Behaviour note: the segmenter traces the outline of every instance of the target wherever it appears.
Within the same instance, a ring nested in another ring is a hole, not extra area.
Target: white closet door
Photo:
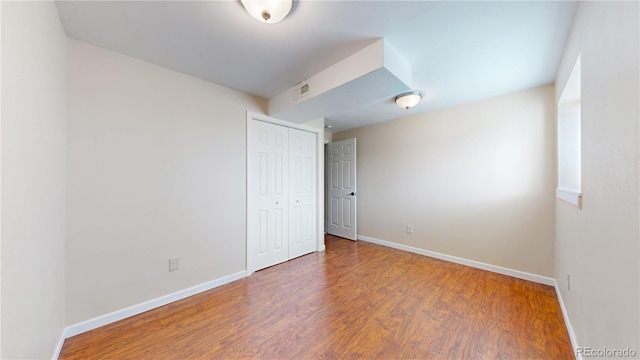
[[[316,251],[317,244],[316,213],[316,161],[317,157],[316,134],[295,129],[289,129],[289,258],[293,258]]]
[[[251,265],[253,271],[265,268],[289,260],[288,242],[289,232],[289,161],[288,128],[286,127],[260,121],[251,121],[248,125],[248,149],[249,165],[247,169],[248,181],[248,242]]]

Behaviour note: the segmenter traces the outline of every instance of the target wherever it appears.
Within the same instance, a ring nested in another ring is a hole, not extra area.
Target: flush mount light
[[[399,95],[395,97],[395,103],[399,106],[408,109],[415,106],[421,101],[423,94],[419,91],[411,91]]]
[[[273,24],[281,21],[288,15],[292,8],[293,0],[241,0],[241,2],[250,15],[262,23]]]

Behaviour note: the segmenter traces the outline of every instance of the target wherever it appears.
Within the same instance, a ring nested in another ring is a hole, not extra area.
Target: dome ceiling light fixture
[[[291,11],[293,4],[293,0],[240,0],[242,4],[250,15],[262,23],[273,24],[282,21]]]
[[[423,97],[423,93],[419,91],[412,91],[403,93],[395,97],[395,103],[399,106],[408,110],[409,108],[413,107],[419,103]]]

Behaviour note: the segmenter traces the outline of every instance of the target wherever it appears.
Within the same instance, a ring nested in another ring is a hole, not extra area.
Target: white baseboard
[[[362,235],[356,237],[360,240],[401,250],[422,255],[447,261],[480,269],[505,275],[542,284],[551,286],[555,286],[555,280],[552,278],[512,269],[507,268],[458,257],[422,249],[378,239]]]
[[[65,339],[97,328],[148,311],[197,294],[220,286],[248,276],[245,270],[205,283],[198,285],[163,296],[97,317],[72,325],[66,327],[63,331],[61,338],[54,355],[54,359],[58,358]]]
[[[577,352],[577,349],[580,347],[578,342],[569,317],[559,288],[557,282],[553,281],[555,282],[554,286],[556,293],[562,312],[564,320],[572,346],[574,350],[574,355],[576,356],[576,360],[583,360],[582,354]]]
[[[52,359],[56,360],[58,359],[60,354],[65,340],[66,340],[65,333],[64,328],[53,354]]]

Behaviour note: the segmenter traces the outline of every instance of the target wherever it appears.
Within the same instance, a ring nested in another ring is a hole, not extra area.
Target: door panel
[[[352,164],[350,160],[342,160],[342,187],[340,187],[344,190],[352,190],[353,187],[351,178],[352,174],[351,170]]]
[[[258,215],[259,227],[258,225],[259,232],[255,235],[259,238],[258,245],[259,243],[258,254],[262,255],[267,253],[268,245],[267,247],[268,241],[268,236],[267,232],[268,226],[268,211],[264,210],[259,210]]]
[[[329,183],[327,189],[327,194],[328,202],[327,206],[328,216],[327,233],[353,240],[357,239],[356,164],[356,139],[349,139],[328,144],[327,159],[327,167]]]
[[[352,203],[350,198],[343,198],[342,201],[342,207],[341,211],[342,215],[342,226],[347,229],[351,229],[352,227],[352,221],[351,215],[350,217],[352,207]]]
[[[248,180],[248,195],[253,200],[249,202],[248,211],[249,223],[254,225],[248,227],[248,243],[251,247],[252,259],[252,270],[258,270],[288,260],[288,216],[288,185],[289,179],[288,164],[288,128],[260,121],[253,121],[248,129],[249,165],[247,170]]]
[[[337,226],[341,223],[340,222],[338,218],[340,214],[339,209],[339,203],[340,199],[336,197],[332,197],[329,199],[330,203],[329,207],[330,211],[330,222],[333,226]]]
[[[298,257],[316,250],[316,201],[316,134],[296,129],[289,129],[290,194],[289,195],[290,213],[289,254],[290,258]]]

